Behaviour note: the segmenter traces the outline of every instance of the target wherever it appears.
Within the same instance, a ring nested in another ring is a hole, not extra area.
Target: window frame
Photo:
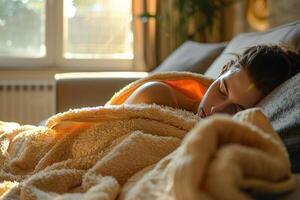
[[[9,69],[21,69],[36,68],[40,69],[49,68],[55,68],[63,70],[71,69],[82,70],[101,70],[105,71],[126,70],[132,70],[136,67],[134,65],[136,56],[135,55],[136,50],[135,45],[136,42],[135,29],[133,26],[133,32],[134,38],[133,47],[134,55],[133,59],[70,59],[64,58],[63,53],[63,12],[63,8],[64,0],[45,0],[45,38],[46,54],[44,57],[36,58],[5,57],[0,57],[0,69],[6,68]],[[131,24],[134,24],[133,20]]]

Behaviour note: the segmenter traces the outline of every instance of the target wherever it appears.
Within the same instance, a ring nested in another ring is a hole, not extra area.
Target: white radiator
[[[50,80],[0,80],[0,121],[12,121],[17,122],[21,124],[27,124],[38,125],[47,118],[55,112],[55,92],[54,81]]]

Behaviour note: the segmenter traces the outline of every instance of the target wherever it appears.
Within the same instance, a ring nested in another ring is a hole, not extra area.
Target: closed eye
[[[222,96],[226,97],[227,96],[226,93],[225,93],[219,88],[218,87],[218,91]]]
[[[222,96],[226,97],[227,95],[227,89],[225,83],[223,79],[221,79],[220,82],[220,86],[218,87],[218,91]]]

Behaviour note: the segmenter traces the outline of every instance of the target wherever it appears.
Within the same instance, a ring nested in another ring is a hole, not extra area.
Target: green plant
[[[200,22],[196,27],[198,32],[202,32],[202,31],[207,28],[210,32],[212,29],[214,24],[214,20],[219,16],[219,12],[224,8],[232,4],[238,0],[175,0],[177,1],[175,4],[177,7],[180,14],[180,18],[179,25],[182,26],[186,24],[191,17],[196,17],[201,18]]]

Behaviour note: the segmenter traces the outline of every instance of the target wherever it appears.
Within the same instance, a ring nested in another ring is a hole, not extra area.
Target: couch
[[[300,52],[300,20],[295,22],[287,24],[262,32],[256,32],[239,34],[230,41],[221,43],[206,44],[189,41],[185,42],[160,64],[156,69],[151,72],[110,72],[71,73],[59,74],[55,75],[56,85],[56,112],[62,112],[72,108],[104,105],[107,100],[117,91],[127,84],[138,79],[146,76],[150,73],[169,71],[189,71],[198,73],[202,73],[213,78],[217,77],[221,69],[229,60],[233,58],[233,53],[241,53],[246,47],[261,44],[279,44],[287,46],[293,50]],[[295,174],[300,172],[300,74],[298,74],[275,89],[256,106],[262,108],[268,118],[285,143],[290,155],[292,163],[292,169]],[[287,200],[300,199],[300,174],[297,177],[298,189],[286,195],[278,197],[272,197],[272,199],[283,199]]]

